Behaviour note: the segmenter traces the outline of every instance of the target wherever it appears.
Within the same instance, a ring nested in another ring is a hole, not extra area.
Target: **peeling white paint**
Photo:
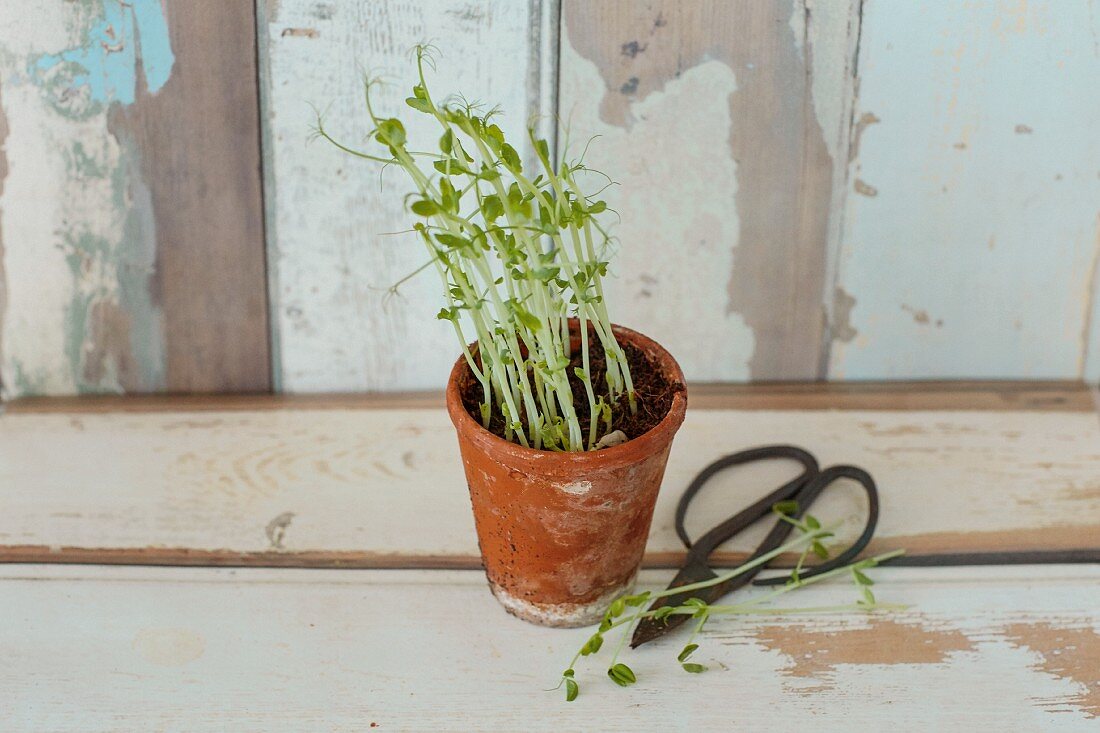
[[[613,320],[646,333],[674,354],[689,380],[745,380],[756,338],[739,313],[727,311],[726,283],[735,263],[739,229],[737,210],[737,166],[730,149],[731,120],[728,99],[738,88],[733,70],[719,61],[708,61],[691,68],[629,106],[627,128],[608,124],[598,116],[602,97],[591,90],[606,88],[597,66],[572,48],[566,28],[562,28],[560,108],[570,127],[571,155],[578,155],[588,140],[598,135],[589,148],[585,161],[621,183],[601,194],[621,218],[611,232],[619,239],[605,287]]]
[[[386,235],[409,229],[411,222],[402,201],[414,187],[402,171],[355,159],[320,141],[306,145],[316,119],[311,104],[326,112],[326,127],[337,137],[358,147],[366,130],[361,84],[363,72],[382,76],[389,84],[376,90],[377,109],[402,118],[415,144],[433,147],[440,134],[437,125],[409,109],[404,103],[417,72],[409,51],[417,42],[434,41],[443,53],[429,81],[437,100],[457,92],[502,106],[501,126],[521,155],[527,148],[526,126],[531,115],[550,111],[530,108],[541,98],[535,72],[540,65],[530,32],[538,23],[538,4],[508,0],[429,0],[413,3],[360,0],[320,5],[312,0],[284,0],[270,5],[259,30],[267,87],[262,90],[267,177],[275,183],[268,214],[269,263],[273,263],[271,317],[279,350],[275,371],[285,391],[382,390],[441,388],[459,350],[451,325],[434,317],[444,301],[438,278],[430,271],[403,284],[397,297],[389,297],[387,289],[425,263],[427,255],[413,235]],[[309,28],[316,37],[283,36],[285,28]]]
[[[871,112],[882,121],[866,130],[848,176],[876,189],[876,196],[848,196],[839,285],[856,299],[851,324],[861,337],[833,347],[829,376],[855,379],[998,378],[1075,379],[1081,376],[1094,283],[1092,276],[1097,247],[1097,204],[1100,200],[1100,107],[1093,92],[1100,81],[1100,56],[1096,52],[1100,13],[1091,13],[1087,3],[941,3],[866,0],[860,49],[860,95],[855,117]],[[944,321],[942,329],[917,323],[903,307],[924,308]],[[1032,129],[1032,134],[1017,134],[1019,125]]]
[[[84,7],[69,3],[43,5],[7,2],[0,4],[0,75],[3,79],[3,103],[10,132],[5,147],[9,168],[0,204],[7,307],[3,315],[0,363],[5,398],[40,393],[65,394],[86,387],[97,390],[118,391],[116,365],[108,359],[103,366],[104,375],[92,385],[81,384],[81,359],[90,351],[88,314],[97,302],[118,306],[127,297],[123,280],[142,281],[152,271],[152,238],[143,241],[127,228],[134,209],[148,208],[147,192],[136,172],[132,156],[107,129],[108,103],[93,98],[87,86],[69,86],[64,65],[29,74],[33,60],[45,54],[61,53],[83,42],[82,31],[95,19]],[[135,355],[150,372],[150,386],[154,386],[161,361],[159,338],[150,338],[147,353]],[[154,307],[143,289],[135,294],[148,312],[143,314],[156,330]]]
[[[852,100],[852,66],[858,28],[858,0],[854,3],[844,0],[824,2],[805,0],[810,19],[807,31],[811,48],[811,89],[814,114],[822,132],[826,147],[835,164],[835,169],[843,173],[845,166],[843,160]]]

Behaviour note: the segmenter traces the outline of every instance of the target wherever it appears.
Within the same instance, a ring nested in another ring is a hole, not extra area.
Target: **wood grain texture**
[[[11,411],[0,420],[0,561],[369,566],[476,566],[478,551],[452,427],[442,410],[327,407],[226,411],[49,413]],[[792,443],[811,449],[824,463],[847,462],[865,467],[879,482],[883,507],[875,549],[905,547],[914,553],[1095,548],[1100,540],[1100,422],[1094,412],[1057,411],[717,410],[691,410],[673,449],[648,546],[648,563],[664,565],[677,562],[683,552],[671,525],[679,492],[703,466],[720,456],[755,444]],[[688,527],[695,532],[749,503],[790,475],[791,467],[776,462],[722,475],[694,504]],[[840,484],[814,510],[821,518],[841,521],[840,542],[852,538],[861,526],[865,502],[856,486]],[[741,559],[763,535],[762,526],[725,546],[721,563]]]
[[[1100,104],[1082,90],[1100,86],[1100,14],[1088,0],[1060,2],[941,2],[868,0],[864,4],[859,56],[859,97],[853,115],[857,119],[835,307],[849,314],[844,332],[835,332],[829,374],[834,379],[954,377],[1096,378],[1096,276],[1100,253],[1100,138]]]
[[[758,729],[838,731],[892,729],[901,731],[962,730],[977,726],[1009,732],[1090,730],[1100,713],[1095,671],[1100,664],[1100,572],[1090,567],[1044,569],[1041,578],[1030,568],[916,570],[880,568],[874,572],[878,597],[911,606],[907,611],[875,619],[856,614],[712,621],[694,658],[710,667],[703,675],[685,675],[673,661],[685,636],[660,641],[624,655],[640,682],[624,691],[607,680],[598,660],[585,659],[576,667],[582,695],[567,706],[560,691],[547,691],[589,631],[537,628],[505,615],[487,591],[480,572],[387,572],[37,567],[4,567],[0,573],[0,640],[8,662],[0,672],[5,698],[0,723],[8,731],[163,730],[268,732],[309,730],[492,731],[588,730],[595,719],[608,729],[715,730]],[[839,582],[806,589],[799,604],[826,605],[851,602],[852,586]],[[670,574],[650,572],[641,577],[643,587],[663,586]]]
[[[258,162],[257,99],[251,9],[244,3],[89,0],[45,5],[19,0],[0,7],[0,65],[4,82],[2,117],[7,118],[6,177],[0,202],[6,305],[0,317],[0,377],[4,395],[206,390],[267,388],[269,371]]]
[[[277,379],[286,392],[441,388],[458,349],[450,326],[434,317],[442,303],[438,280],[429,273],[404,284],[395,298],[386,290],[423,264],[422,249],[409,234],[386,236],[410,228],[402,202],[410,187],[399,170],[380,171],[374,164],[354,159],[321,142],[305,146],[315,119],[311,103],[325,112],[327,130],[357,146],[367,130],[362,95],[362,73],[380,76],[391,84],[377,89],[378,108],[405,119],[411,139],[431,148],[439,137],[432,122],[417,118],[403,102],[415,78],[415,64],[410,52],[415,43],[433,41],[442,50],[431,82],[436,99],[457,93],[503,106],[502,127],[519,150],[526,151],[526,125],[532,116],[551,115],[552,83],[546,78],[554,67],[542,46],[553,39],[541,26],[552,18],[550,0],[435,0],[413,3],[395,0],[319,3],[312,0],[262,1],[261,31],[264,72],[265,145],[269,187],[268,216]]]
[[[173,392],[264,392],[271,387],[262,202],[261,198],[259,109],[254,10],[249,2],[198,2],[166,4],[169,33],[178,68],[159,93],[129,106],[112,107],[108,127],[114,135],[131,136],[140,155],[142,174],[148,185],[156,228],[156,257],[152,291],[164,314],[165,390]]]
[[[621,241],[609,297],[615,317],[657,338],[679,357],[690,380],[770,380],[818,378],[824,321],[823,301],[834,179],[844,170],[854,37],[859,23],[852,3],[840,2],[817,14],[806,2],[677,2],[666,0],[587,3],[568,0],[563,4],[560,111],[569,125],[574,155],[596,134],[586,160],[622,183],[606,195],[622,219],[615,232]]]

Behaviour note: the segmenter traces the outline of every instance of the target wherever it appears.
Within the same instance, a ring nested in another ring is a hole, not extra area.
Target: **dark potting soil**
[[[682,383],[671,383],[643,351],[629,343],[622,343],[634,385],[637,411],[631,414],[626,393],[620,395],[613,405],[612,430],[621,430],[631,439],[641,436],[659,424],[671,408],[673,395],[686,389]],[[574,368],[582,366],[582,356],[577,348],[567,370],[573,395],[573,404],[579,419],[583,435],[587,438],[590,422],[589,403],[583,382],[574,375]],[[589,361],[594,390],[597,398],[602,396],[605,402],[609,401],[606,379],[606,358],[602,347],[594,333],[590,343]],[[481,386],[468,371],[461,392],[464,406],[469,414],[480,424],[480,405],[484,396]],[[505,421],[495,406],[488,430],[500,437],[505,437]],[[607,432],[605,424],[597,426],[597,439]]]

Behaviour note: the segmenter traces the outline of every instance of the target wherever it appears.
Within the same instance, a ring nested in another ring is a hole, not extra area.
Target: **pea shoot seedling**
[[[367,135],[382,147],[379,155],[352,148],[331,137],[318,114],[316,134],[351,155],[405,170],[416,189],[405,202],[417,220],[413,227],[439,277],[448,304],[437,315],[452,324],[468,364],[481,387],[481,423],[488,428],[494,413],[504,418],[505,438],[534,449],[579,451],[595,447],[600,434],[613,431],[619,399],[625,393],[630,411],[638,409],[625,352],[616,341],[604,301],[602,278],[606,273],[608,233],[597,217],[608,209],[605,202],[583,192],[577,174],[589,170],[582,161],[553,160],[549,144],[529,126],[528,133],[538,161],[537,176],[525,171],[520,155],[494,121],[498,112],[462,100],[437,103],[429,91],[424,69],[433,64],[431,47],[416,47],[418,80],[405,104],[439,123],[441,134],[432,150],[412,150],[401,120],[377,115],[370,95],[378,80],[367,79],[364,86],[366,108],[373,127]],[[579,321],[581,364],[572,373],[585,387],[590,418],[587,435],[583,435],[570,384],[571,359],[570,316]],[[589,324],[604,352],[609,400],[596,397],[590,366]],[[470,351],[460,318],[467,313],[476,335],[477,353]]]
[[[864,571],[905,552],[899,550],[858,561],[811,577],[802,577],[804,563],[811,552],[825,560],[830,556],[825,541],[834,534],[811,515],[796,519],[797,503],[782,502],[772,507],[775,514],[799,530],[799,535],[776,549],[717,576],[713,579],[658,592],[646,592],[621,596],[610,605],[595,633],[587,639],[571,660],[556,689],[565,688],[566,701],[575,701],[580,691],[575,668],[580,658],[595,655],[600,651],[609,632],[617,629],[620,637],[607,664],[607,676],[617,685],[627,687],[638,681],[635,672],[618,659],[638,623],[645,618],[660,620],[675,615],[687,615],[696,620],[689,637],[676,659],[685,672],[696,674],[706,671],[706,666],[689,660],[700,645],[694,642],[712,616],[779,615],[856,611],[901,610],[904,606],[878,602],[871,589],[873,582]],[[652,601],[717,585],[766,564],[780,554],[800,551],[799,558],[785,585],[735,604],[709,604],[698,598],[690,598],[681,605],[644,610]],[[810,585],[845,575],[851,579],[859,593],[858,599],[851,604],[809,607],[779,607],[771,604],[775,599]]]

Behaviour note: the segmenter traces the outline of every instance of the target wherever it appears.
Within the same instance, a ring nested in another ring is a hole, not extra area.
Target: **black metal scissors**
[[[861,468],[849,465],[837,465],[821,470],[815,457],[804,449],[787,445],[775,445],[749,449],[720,458],[701,471],[684,492],[677,507],[675,519],[676,532],[689,551],[684,565],[669,585],[669,589],[715,578],[717,574],[708,567],[708,559],[718,546],[759,520],[772,514],[774,504],[795,501],[795,508],[789,516],[799,518],[828,486],[842,478],[852,479],[862,486],[868,498],[869,514],[863,531],[851,546],[834,558],[801,572],[801,577],[807,578],[849,563],[866,547],[874,533],[879,513],[878,491],[871,476]],[[756,461],[771,459],[794,460],[803,466],[801,474],[709,531],[693,543],[684,527],[684,520],[691,501],[708,480],[723,469]],[[658,599],[649,609],[682,604],[692,596],[710,603],[752,581],[759,586],[786,582],[786,577],[753,581],[763,565],[720,584],[689,592]],[[631,646],[636,647],[677,627],[688,619],[688,615],[676,614],[660,620],[643,619],[633,633]],[[750,558],[755,559],[781,546],[794,527],[780,518]]]

